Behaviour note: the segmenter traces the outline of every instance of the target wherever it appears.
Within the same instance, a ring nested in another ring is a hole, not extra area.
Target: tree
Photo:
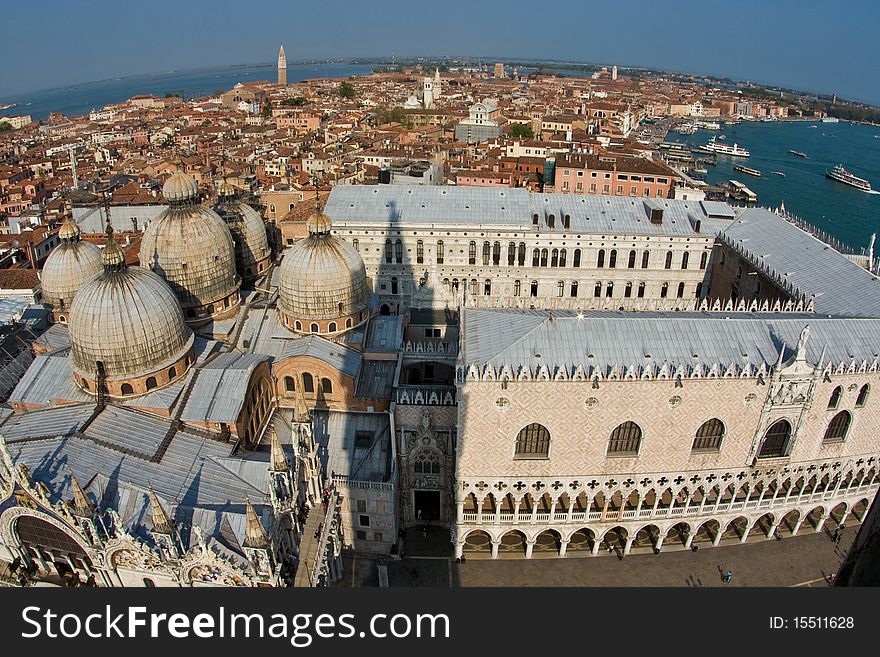
[[[181,96],[180,92],[177,92],[167,91],[164,96],[165,98],[169,98],[176,97],[181,98]]]
[[[4,122],[0,122],[0,132],[4,132],[9,131],[13,129],[12,125],[8,122],[6,121],[2,121]]]
[[[515,138],[524,138],[528,139],[533,138],[534,135],[532,129],[529,125],[516,123],[511,126],[510,137]]]
[[[349,99],[355,97],[355,90],[353,86],[347,81],[343,81],[340,85],[339,90],[339,95],[343,98]]]
[[[292,98],[287,98],[281,101],[281,106],[288,106],[297,107],[305,105],[307,102],[304,97],[294,97]]]

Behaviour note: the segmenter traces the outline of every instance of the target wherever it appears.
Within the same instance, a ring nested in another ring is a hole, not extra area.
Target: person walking
[[[724,571],[722,575],[722,579],[725,584],[729,584],[730,583],[732,578],[732,574],[730,570],[729,569]]]

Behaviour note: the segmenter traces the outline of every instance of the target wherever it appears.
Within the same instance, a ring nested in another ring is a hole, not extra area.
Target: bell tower
[[[278,56],[277,67],[278,75],[277,82],[278,86],[287,86],[286,57],[284,49],[282,44]]]

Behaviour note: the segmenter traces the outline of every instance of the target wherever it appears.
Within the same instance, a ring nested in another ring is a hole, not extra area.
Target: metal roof
[[[749,260],[758,263],[779,275],[783,281],[794,286],[808,297],[815,297],[815,312],[822,315],[863,317],[880,317],[880,278],[861,267],[822,241],[767,209],[745,209],[723,232],[724,237],[736,246],[749,252]]]
[[[360,370],[362,357],[361,353],[351,348],[328,340],[319,336],[309,335],[307,336],[299,336],[292,339],[284,340],[284,346],[280,357],[285,358],[297,356],[310,356],[321,360],[340,372],[355,378]]]
[[[386,185],[360,186],[347,185],[333,187],[324,211],[330,216],[337,231],[348,224],[377,224],[388,227],[404,225],[466,225],[473,228],[486,227],[508,227],[519,230],[547,230],[550,214],[555,218],[555,231],[562,231],[562,218],[568,215],[572,219],[568,232],[696,237],[707,233],[696,233],[691,223],[707,218],[698,202],[681,200],[651,199],[652,203],[663,209],[662,224],[651,223],[644,199],[612,196],[532,193],[525,189],[430,186],[402,186]],[[533,226],[534,215],[538,215],[538,227]]]
[[[788,358],[804,327],[809,324],[811,331],[807,346],[807,361],[817,365],[824,348],[824,363],[874,361],[880,351],[880,319],[825,319],[810,315],[750,315],[746,314],[594,312],[468,309],[465,313],[465,363],[537,368],[546,365],[553,373],[555,367],[582,367],[588,372],[592,368],[663,366],[708,367],[733,363],[770,366],[776,362],[783,344],[789,346],[784,358]]]
[[[263,355],[228,352],[219,355],[207,364],[198,372],[188,400],[181,416],[182,421],[192,421],[233,424],[237,421],[244,403],[249,383],[253,372],[259,364],[268,361],[268,357]]]

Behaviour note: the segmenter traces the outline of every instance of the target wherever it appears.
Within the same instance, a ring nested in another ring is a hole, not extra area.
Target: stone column
[[[719,522],[717,531],[715,536],[712,542],[713,546],[719,546],[720,542],[723,532],[723,530],[720,522]]]
[[[632,535],[628,534],[623,551],[624,556],[630,553],[631,548],[634,538]]]
[[[462,557],[463,553],[464,541],[460,541],[462,540],[456,542],[454,550],[455,552],[454,556],[458,559]]]
[[[457,502],[457,521],[460,525],[463,521],[464,505],[463,501]]]
[[[684,546],[687,550],[691,547],[696,531],[689,527],[688,530],[688,534],[684,544]]]
[[[567,512],[566,522],[569,523],[572,521],[573,512],[575,500],[576,498],[570,496]]]
[[[499,549],[500,541],[492,540],[491,549],[491,553],[492,559],[497,559],[499,555]]]
[[[593,545],[591,549],[591,554],[594,556],[598,554],[601,542],[598,538],[597,536],[594,540],[594,541]]]
[[[655,550],[659,551],[663,548],[662,547],[665,537],[665,535],[661,532],[660,532],[654,546]]]
[[[816,527],[816,532],[821,532],[825,523],[828,518],[828,515],[823,512],[823,516],[820,519]]]
[[[743,535],[740,540],[741,544],[746,542],[750,532],[752,525],[748,524],[745,530]]]
[[[776,521],[778,522],[773,523],[768,531],[767,536],[768,538],[772,538],[775,534],[780,523],[780,521]]]
[[[534,546],[536,542],[535,540],[528,540],[527,538],[526,545],[526,549],[525,556],[527,560],[532,558]]]
[[[567,550],[567,546],[570,540],[566,540],[562,539],[560,543],[559,554],[557,555],[561,558],[566,556]]]

